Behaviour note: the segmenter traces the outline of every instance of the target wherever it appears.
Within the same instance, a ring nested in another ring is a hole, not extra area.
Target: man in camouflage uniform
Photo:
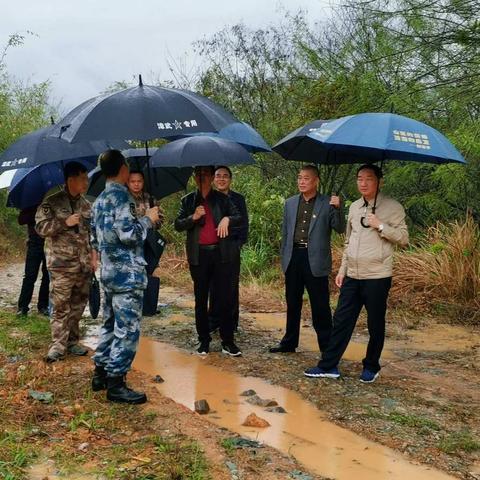
[[[136,214],[135,203],[126,186],[129,175],[129,169],[124,157],[118,150],[109,150],[100,155],[99,162],[101,169],[107,180],[105,189],[96,200],[92,209],[92,246],[98,254],[101,265],[100,278],[104,292],[103,318],[104,322],[99,342],[94,356],[95,370],[91,388],[95,391],[107,388],[107,398],[115,402],[137,404],[147,401],[145,394],[128,388],[125,383],[125,377],[131,366],[135,355],[140,333],[139,325],[141,317],[144,290],[147,284],[146,263],[143,257],[143,245],[148,230],[159,220],[158,207],[148,208],[145,216],[138,218]]]
[[[87,169],[79,162],[70,162],[64,167],[65,187],[51,194],[47,195],[38,209],[35,217],[37,233],[45,239],[45,251],[51,286],[51,296],[54,309],[51,321],[52,343],[46,358],[47,363],[62,360],[67,352],[76,355],[85,355],[88,350],[79,344],[79,323],[88,299],[91,274],[91,252],[89,240],[90,228],[90,204],[83,196],[88,186]]]

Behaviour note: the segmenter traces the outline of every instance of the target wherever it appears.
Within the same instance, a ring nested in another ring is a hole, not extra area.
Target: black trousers
[[[233,285],[232,300],[230,306],[234,330],[237,330],[239,321],[239,292],[240,270],[241,261],[240,256],[240,249],[238,255],[231,263],[231,272]],[[209,319],[209,328],[211,332],[220,327],[220,313],[218,301],[219,296],[215,291],[215,286],[212,281],[210,286],[208,315]]]
[[[46,261],[44,251],[44,244],[43,239],[30,236],[27,242],[27,249],[26,254],[24,275],[20,295],[18,301],[18,311],[28,312],[34,289],[34,285],[37,279],[40,268],[42,268],[42,278],[38,296],[37,307],[38,311],[48,309],[49,301],[49,275],[46,266]]]
[[[159,278],[151,276],[147,276],[147,286],[145,290],[144,289],[142,315],[147,316],[152,316],[156,314],[157,310],[159,294],[160,282]]]
[[[338,303],[333,319],[333,328],[328,348],[323,353],[318,366],[324,369],[330,369],[337,366],[347,347],[353,333],[358,317],[363,306],[365,306],[367,313],[367,324],[370,338],[368,343],[366,355],[362,362],[364,367],[375,373],[381,369],[379,362],[385,339],[385,317],[387,305],[387,301],[392,279],[391,277],[367,280],[358,280],[346,277],[342,286]]]
[[[211,339],[210,334],[208,314],[208,304],[210,285],[213,285],[213,300],[216,306],[219,316],[220,323],[219,328],[220,336],[223,342],[232,342],[234,337],[234,328],[233,319],[231,313],[231,306],[233,294],[232,266],[232,262],[222,263],[219,248],[211,249],[200,248],[199,255],[199,265],[190,265],[190,272],[194,283],[195,305],[195,317],[197,334],[200,342],[210,342]]]
[[[325,350],[329,341],[332,325],[332,318],[329,300],[329,291],[328,276],[316,277],[312,274],[308,258],[308,249],[304,248],[294,248],[292,254],[292,258],[285,274],[285,282],[287,309],[287,316],[286,333],[281,341],[281,345],[290,348],[297,348],[299,343],[300,325],[304,289],[307,289],[312,312],[312,323],[317,335],[318,344],[321,351]]]

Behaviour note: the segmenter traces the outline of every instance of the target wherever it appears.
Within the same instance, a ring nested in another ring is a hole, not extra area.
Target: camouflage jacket
[[[92,209],[91,241],[92,247],[99,252],[101,265],[100,278],[105,289],[117,292],[124,292],[133,289],[146,289],[147,277],[143,252],[143,246],[148,229],[152,227],[152,223],[148,217],[137,217],[135,203],[126,186],[113,182],[107,182],[105,189],[94,202]]]
[[[91,272],[90,255],[91,250],[89,241],[91,208],[90,203],[81,195],[75,198],[71,197],[64,187],[62,189],[46,196],[37,210],[35,217],[36,224],[35,229],[40,236],[45,238],[45,251],[48,270],[67,272]],[[69,228],[65,222],[67,218],[74,213],[79,213],[81,218],[80,224]]]
[[[150,207],[150,199],[152,198],[153,202],[151,203],[155,206],[159,206],[159,201],[157,200],[151,195],[147,192],[142,192],[138,195],[134,195],[134,194],[130,192],[133,198],[135,203],[137,216],[141,217],[145,216],[146,212]],[[161,227],[161,220],[155,223],[154,229],[157,229]]]

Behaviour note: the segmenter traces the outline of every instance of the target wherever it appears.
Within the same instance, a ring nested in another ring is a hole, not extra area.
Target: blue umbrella
[[[7,148],[0,156],[0,174],[4,171],[19,168],[30,168],[39,165],[51,162],[62,161],[77,159],[84,157],[93,157],[110,148],[128,148],[128,144],[123,141],[110,142],[103,140],[75,144],[71,144],[58,138],[51,137],[50,135],[55,127],[55,124],[35,131],[23,136]]]
[[[193,135],[204,135],[224,138],[238,143],[250,152],[254,153],[257,152],[271,152],[271,149],[260,134],[250,125],[245,122],[236,122],[221,129],[218,133],[208,132],[201,132]],[[185,136],[181,135],[173,139],[183,138]]]
[[[52,162],[30,168],[23,168],[16,171],[8,190],[7,203],[7,207],[14,207],[20,209],[36,206],[41,203],[45,194],[53,188],[64,183],[63,166],[69,162]],[[85,157],[74,160],[82,164],[89,170],[95,168],[97,161],[97,156],[92,157]]]
[[[363,113],[321,123],[318,127],[310,130],[298,147],[300,154],[294,149],[288,153],[286,158],[304,160],[322,164],[331,164],[381,162],[388,160],[398,160],[440,164],[449,162],[466,163],[464,159],[460,153],[445,136],[433,128],[421,122],[402,116],[390,113]],[[281,154],[287,137],[272,148]]]
[[[248,153],[246,149],[235,142],[218,137],[205,136],[194,136],[176,140],[164,146],[156,151],[150,160],[152,167],[190,167],[206,165],[221,165],[250,164],[254,163],[252,156]]]
[[[145,154],[145,150],[143,149],[130,149],[121,151],[129,163],[130,171],[142,171],[146,179],[150,177],[150,181],[146,182],[145,189],[159,200],[173,193],[186,189],[188,181],[192,172],[192,168],[188,167],[184,168],[169,167],[151,168],[147,171],[147,158]],[[96,197],[105,189],[105,178],[102,174],[99,167],[97,167],[89,173],[90,183],[87,195],[92,197]],[[158,149],[153,147],[149,153],[155,153]]]
[[[86,101],[71,111],[54,127],[52,135],[63,138],[69,142],[77,142],[104,139],[128,139],[146,141],[156,138],[165,138],[200,132],[218,132],[227,125],[238,122],[236,118],[219,105],[204,96],[185,90],[144,85],[139,76],[139,85],[116,92],[98,96]]]

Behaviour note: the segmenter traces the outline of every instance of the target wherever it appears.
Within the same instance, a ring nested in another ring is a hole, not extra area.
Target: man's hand
[[[332,195],[330,199],[330,200],[329,204],[335,208],[339,208],[340,206],[341,201],[339,196],[333,195]]]
[[[223,217],[219,224],[218,223],[217,232],[219,238],[226,238],[228,235],[228,231],[230,219],[229,217]]]
[[[65,222],[68,227],[72,227],[76,225],[79,225],[80,221],[80,214],[76,213],[75,213],[66,218]]]
[[[341,288],[343,284],[345,276],[341,274],[337,274],[336,278],[335,279],[335,283],[338,288]]]
[[[91,253],[91,267],[93,272],[96,272],[98,268],[98,253],[96,250],[92,250]]]
[[[382,223],[375,214],[370,213],[367,216],[368,225],[373,228],[378,229],[378,228]]]
[[[151,220],[152,224],[156,224],[159,220],[159,212],[158,207],[154,206],[156,207],[152,207],[146,210],[146,216]]]
[[[194,221],[198,221],[201,218],[206,214],[205,209],[203,206],[198,206],[193,214],[192,218]]]

